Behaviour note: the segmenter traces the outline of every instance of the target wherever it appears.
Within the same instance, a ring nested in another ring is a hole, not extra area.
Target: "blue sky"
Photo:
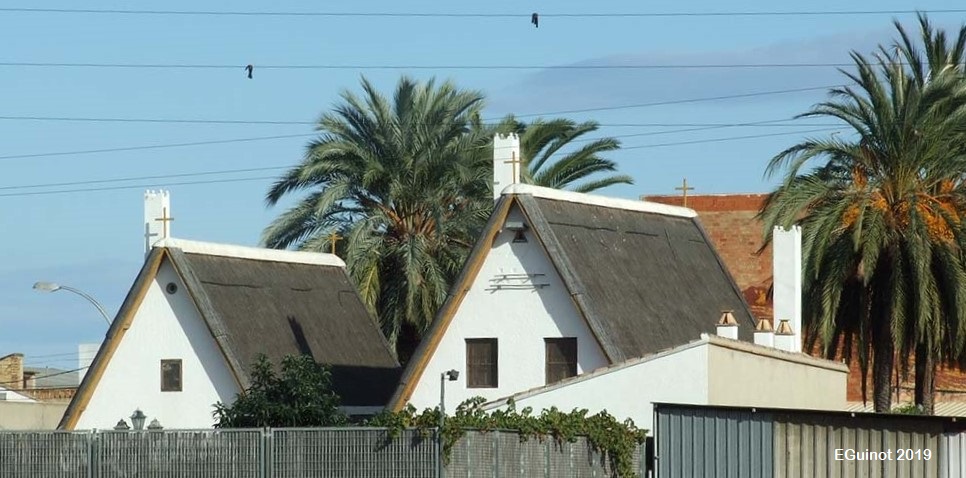
[[[258,65],[570,65],[820,63],[846,63],[849,49],[867,50],[892,38],[891,15],[740,17],[590,18],[543,17],[539,30],[529,25],[528,13],[615,13],[808,10],[894,10],[958,8],[956,2],[814,1],[792,7],[768,2],[690,2],[582,1],[527,2],[499,0],[472,4],[424,0],[327,3],[235,1],[231,10],[478,13],[522,13],[520,18],[308,17],[112,15],[0,12],[0,63],[201,64],[238,66],[231,69],[161,69],[0,67],[0,117],[171,119],[311,122],[333,105],[342,89],[355,89],[364,74],[386,91],[400,75],[446,78],[488,94],[490,118],[511,112],[526,115],[834,85],[844,81],[834,68],[619,70],[514,70],[260,69]],[[41,188],[22,188],[45,184],[258,168],[284,168],[299,161],[313,128],[310,124],[278,125],[16,120],[0,118],[0,242],[0,353],[25,352],[29,364],[74,368],[77,343],[101,341],[107,328],[92,306],[68,293],[42,294],[30,289],[35,280],[55,281],[89,291],[114,314],[137,273],[142,259],[142,201],[144,189],[166,187],[171,191],[175,237],[255,246],[261,231],[283,207],[267,209],[262,197],[278,170]],[[684,176],[698,193],[765,192],[773,183],[762,176],[765,162],[777,152],[823,126],[736,127],[673,133],[685,126],[617,126],[623,124],[745,123],[789,118],[824,98],[822,90],[798,93],[580,113],[566,116],[603,123],[601,135],[618,137],[627,148],[611,156],[637,184],[611,188],[605,194],[627,198],[672,192]],[[159,3],[87,1],[84,9],[224,10],[225,3],[200,0]],[[281,139],[85,154],[46,154],[304,134]],[[76,1],[4,2],[3,7],[77,8]],[[946,27],[958,25],[962,14],[936,14],[933,20]],[[198,185],[171,185],[176,182],[251,178],[245,181]],[[784,135],[690,144],[667,144],[780,133]],[[51,194],[60,189],[131,188]],[[245,79],[243,66],[255,64],[254,80]],[[911,28],[912,15],[900,16]]]

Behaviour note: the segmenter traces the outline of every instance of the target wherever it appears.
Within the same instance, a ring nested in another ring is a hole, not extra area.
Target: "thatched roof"
[[[121,307],[75,397],[66,411],[60,428],[72,428],[90,398],[120,341],[131,324],[162,263],[168,261],[176,271],[220,350],[241,389],[250,386],[251,365],[259,354],[264,354],[276,364],[286,355],[309,354],[318,362],[331,366],[334,388],[346,407],[384,407],[398,382],[400,367],[373,317],[369,315],[347,275],[341,260],[332,255],[267,250],[169,239],[155,246]]]
[[[731,310],[739,324],[739,338],[750,341],[754,327],[752,314],[740,291],[699,223],[694,211],[678,207],[642,202],[607,198],[523,185],[513,185],[505,190],[487,227],[473,251],[461,276],[404,373],[390,406],[397,409],[405,404],[453,317],[465,292],[471,285],[481,264],[512,208],[520,209],[532,234],[542,246],[610,362],[617,363],[688,343],[704,333],[714,333],[717,320],[724,310]]]

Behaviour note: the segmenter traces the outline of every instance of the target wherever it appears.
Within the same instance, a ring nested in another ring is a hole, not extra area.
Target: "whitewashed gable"
[[[460,372],[458,380],[446,384],[446,405],[448,412],[467,399],[478,396],[491,400],[545,385],[545,338],[576,337],[578,344],[578,375],[608,365],[607,359],[586,323],[579,314],[564,284],[532,231],[525,231],[528,243],[513,243],[515,232],[504,229],[497,236],[478,273],[415,387],[409,403],[420,409],[438,406],[440,398],[440,374],[454,368]],[[469,338],[498,338],[498,388],[467,388],[465,342]],[[521,212],[515,205],[507,217],[508,222],[526,222]]]
[[[130,417],[135,409],[140,409],[148,416],[148,420],[157,419],[164,428],[210,428],[213,424],[213,404],[219,401],[229,403],[233,401],[239,390],[224,358],[169,260],[165,259],[161,265],[131,323],[130,327],[121,339],[90,399],[74,429],[110,429],[121,419]],[[161,359],[182,359],[182,392],[161,392]],[[172,293],[166,292],[171,283],[177,289]]]

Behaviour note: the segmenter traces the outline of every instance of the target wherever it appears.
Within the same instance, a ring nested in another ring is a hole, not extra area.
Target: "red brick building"
[[[687,206],[698,213],[700,221],[757,317],[772,318],[772,305],[766,296],[772,275],[772,254],[770,248],[758,254],[762,244],[763,224],[755,218],[766,198],[766,194],[725,194],[721,195],[687,195]],[[952,401],[966,401],[966,372],[956,369],[943,368],[936,373],[937,400]],[[861,401],[861,374],[857,361],[850,364],[847,400],[852,401]],[[677,206],[684,206],[684,197],[680,195],[641,196],[642,200]],[[895,385],[899,392],[899,402],[912,402],[913,384],[911,380],[900,381],[897,376]],[[872,390],[870,381],[868,391],[870,400]]]

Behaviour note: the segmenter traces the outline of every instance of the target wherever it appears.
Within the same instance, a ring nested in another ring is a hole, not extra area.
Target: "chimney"
[[[775,347],[775,334],[770,319],[763,318],[759,320],[754,333],[754,344],[767,347]]]
[[[19,353],[13,353],[0,358],[0,388],[13,389],[22,389],[25,385],[23,367],[23,355]]]
[[[774,342],[775,348],[790,352],[800,352],[800,343],[797,344],[798,346],[796,351],[796,344],[798,337],[797,333],[792,328],[788,320],[782,319],[779,323],[778,327],[774,335]]]
[[[801,228],[797,225],[788,230],[780,227],[774,227],[772,244],[773,250],[773,290],[774,318],[780,317],[788,319],[790,329],[794,335],[790,352],[801,352],[802,348],[802,249]],[[776,337],[776,347],[778,341]]]
[[[171,236],[171,217],[170,196],[168,191],[161,190],[157,191],[149,190],[145,192],[144,201],[144,235],[145,257],[149,254],[154,244]]]
[[[728,339],[738,340],[738,324],[731,310],[724,310],[717,324],[716,331],[717,335]]]
[[[520,150],[520,143],[519,138],[516,134],[512,133],[506,136],[498,134],[494,136],[493,181],[493,194],[494,200],[498,200],[506,187],[520,182],[522,162]]]
[[[23,372],[23,379],[22,388],[26,390],[35,389],[36,387],[36,380],[37,372]]]

